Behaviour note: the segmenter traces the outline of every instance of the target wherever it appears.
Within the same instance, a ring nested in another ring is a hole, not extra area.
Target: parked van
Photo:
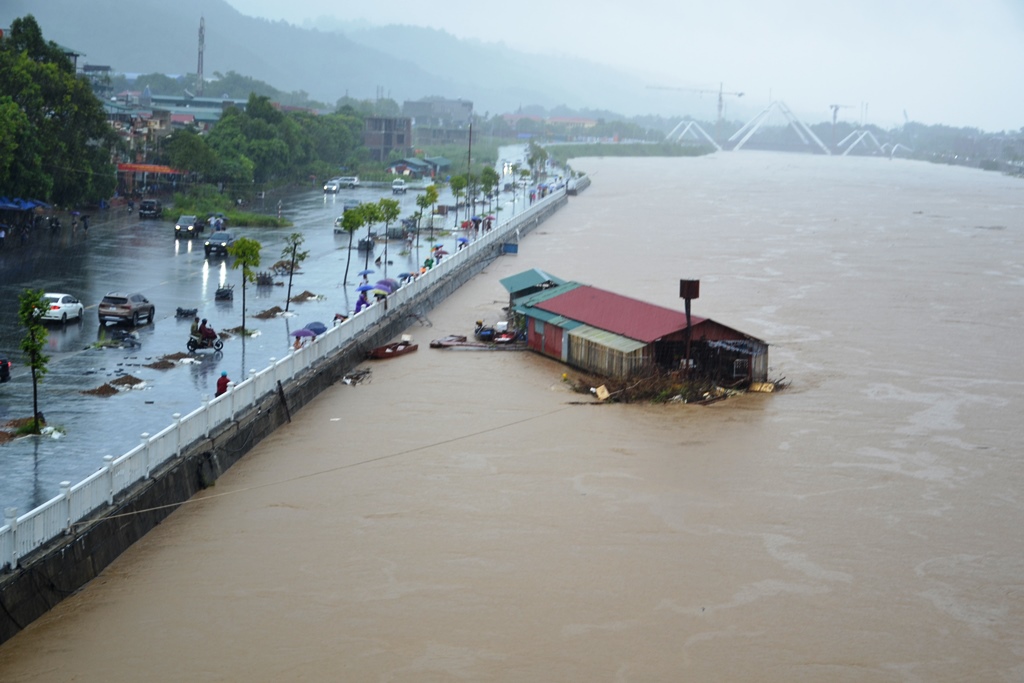
[[[392,190],[393,194],[405,194],[407,191],[407,185],[405,179],[395,179],[392,183]]]

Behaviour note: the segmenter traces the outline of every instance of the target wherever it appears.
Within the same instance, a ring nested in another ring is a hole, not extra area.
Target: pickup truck
[[[407,185],[405,180],[401,179],[395,179],[392,183],[392,190],[393,194],[405,194],[407,191]]]

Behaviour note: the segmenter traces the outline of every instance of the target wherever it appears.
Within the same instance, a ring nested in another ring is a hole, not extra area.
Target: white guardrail
[[[174,414],[175,421],[154,435],[143,434],[141,443],[119,457],[104,456],[103,468],[76,484],[61,482],[61,494],[19,517],[16,508],[5,508],[4,523],[0,528],[0,571],[18,566],[19,559],[59,536],[70,533],[74,524],[101,508],[112,504],[116,496],[138,482],[150,477],[152,471],[177,456],[275,390],[278,382],[285,383],[347,344],[355,337],[431,287],[472,255],[501,246],[511,234],[518,240],[520,227],[531,222],[550,205],[566,195],[562,188],[535,202],[532,206],[445,258],[425,273],[416,277],[387,297],[387,306],[375,303],[319,336],[313,344],[294,351],[240,382],[223,395],[208,401],[186,415]]]

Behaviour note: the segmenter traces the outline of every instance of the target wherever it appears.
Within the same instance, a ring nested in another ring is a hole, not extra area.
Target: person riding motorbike
[[[195,331],[191,336],[196,340],[198,348],[208,348],[219,338],[214,329],[207,324],[207,319],[202,319]]]

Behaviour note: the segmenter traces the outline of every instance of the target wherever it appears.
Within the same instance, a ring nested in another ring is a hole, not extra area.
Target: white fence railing
[[[74,524],[113,502],[116,496],[138,482],[150,477],[152,471],[171,459],[178,457],[187,449],[276,389],[278,381],[285,383],[347,344],[357,336],[431,287],[474,255],[498,248],[512,236],[518,237],[522,226],[538,221],[538,216],[565,196],[564,188],[538,200],[524,212],[514,216],[443,259],[427,272],[415,277],[388,297],[386,305],[375,303],[319,336],[313,344],[291,352],[280,360],[272,359],[269,366],[253,373],[221,396],[210,400],[186,415],[174,414],[174,422],[154,435],[142,434],[140,444],[118,457],[105,456],[103,468],[76,484],[61,482],[61,494],[19,517],[16,508],[9,507],[4,510],[4,524],[0,528],[0,571],[18,566],[19,559],[59,536],[70,533]]]

